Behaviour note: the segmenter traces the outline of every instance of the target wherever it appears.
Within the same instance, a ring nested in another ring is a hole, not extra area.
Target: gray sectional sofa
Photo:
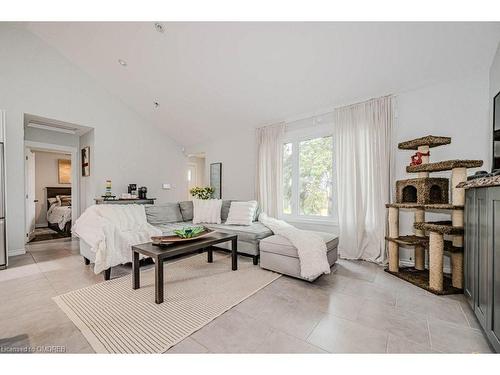
[[[238,234],[238,252],[253,257],[253,264],[258,265],[260,256],[260,267],[298,278],[300,278],[300,263],[297,250],[287,239],[279,235],[275,235],[266,227],[257,220],[260,213],[258,208],[251,226],[229,225],[225,224],[232,200],[223,200],[221,212],[222,224],[203,224],[209,228],[220,232]],[[164,235],[172,234],[173,230],[192,225],[193,213],[193,201],[184,201],[177,203],[170,203],[146,207],[146,215],[149,223],[161,229]],[[332,233],[314,232],[323,238],[327,246],[327,256],[329,264],[333,266],[337,259],[337,253],[338,237]],[[231,249],[229,243],[224,243],[216,246],[227,249]]]
[[[266,227],[257,220],[260,213],[258,208],[251,225],[247,226],[239,225],[225,225],[228,215],[230,206],[232,201],[224,199],[221,210],[221,224],[202,224],[205,226],[220,232],[238,235],[238,253],[252,257],[255,265],[259,264],[260,257],[260,267],[297,278],[302,278],[300,274],[300,263],[297,250],[284,236],[275,235]],[[172,235],[174,230],[193,225],[193,201],[174,202],[157,205],[149,205],[145,207],[147,221],[152,225],[160,229],[164,235]],[[335,234],[320,232],[314,232],[323,238],[327,246],[327,256],[329,264],[333,266],[337,259],[337,250],[338,238]],[[80,254],[84,257],[85,265],[95,261],[95,255],[88,244],[80,239]],[[105,280],[109,280],[111,273],[111,267],[104,272]],[[230,245],[224,243],[216,246],[230,250]],[[309,282],[314,280],[305,279]]]
[[[259,241],[274,234],[269,229],[257,221],[260,210],[256,212],[253,223],[249,226],[231,225],[224,224],[228,216],[231,200],[223,200],[221,212],[222,224],[203,224],[208,228],[216,230],[220,232],[238,234],[238,252],[253,257],[254,264],[258,264],[259,252]],[[184,201],[177,203],[167,203],[165,204],[146,206],[146,215],[149,223],[161,229],[164,235],[172,234],[174,229],[179,229],[192,224],[193,214],[193,205],[192,201]],[[229,244],[224,243],[217,246],[229,249]]]

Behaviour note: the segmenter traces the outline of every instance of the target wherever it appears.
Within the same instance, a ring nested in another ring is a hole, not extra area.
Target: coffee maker
[[[138,195],[139,199],[147,199],[147,187],[143,187],[145,186],[138,188]]]
[[[135,184],[129,184],[128,187],[128,194],[135,196],[137,196],[137,185]]]

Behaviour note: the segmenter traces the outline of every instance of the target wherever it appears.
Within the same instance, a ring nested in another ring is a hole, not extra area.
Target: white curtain
[[[276,217],[278,216],[282,184],[282,140],[285,130],[285,123],[265,127],[257,129],[257,158],[256,187],[257,199],[263,212],[267,213],[270,217]]]
[[[339,229],[339,252],[341,257],[349,259],[361,259],[381,263],[385,262],[386,203],[390,200],[390,170],[392,149],[393,97],[383,97],[365,102],[341,108],[335,109],[335,123],[334,127],[335,141]]]

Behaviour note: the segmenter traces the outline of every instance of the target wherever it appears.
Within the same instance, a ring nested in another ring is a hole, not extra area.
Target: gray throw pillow
[[[257,221],[259,216],[262,211],[260,206],[258,202],[257,201],[257,206],[255,212],[253,220],[254,222]]]
[[[153,225],[157,225],[183,221],[183,217],[178,203],[166,203],[164,204],[147,206],[145,207],[147,219],[148,222]]]
[[[183,221],[192,221],[193,219],[193,202],[191,201],[181,201],[183,202],[179,202],[180,209],[182,216]]]
[[[232,200],[224,200],[222,201],[221,214],[221,221],[224,222],[227,220],[231,204]]]

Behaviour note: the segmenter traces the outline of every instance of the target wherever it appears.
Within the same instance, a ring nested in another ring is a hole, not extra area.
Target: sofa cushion
[[[193,219],[193,202],[191,201],[180,201],[179,204],[182,216],[182,220],[185,221],[192,221]]]
[[[227,220],[232,200],[224,200],[222,201],[221,214],[221,218],[222,222],[225,222]]]
[[[207,224],[206,227],[216,230],[223,233],[236,234],[238,235],[238,241],[258,243],[262,239],[272,235],[272,232],[260,222],[253,222],[250,226],[237,225],[215,224]]]
[[[238,235],[238,252],[253,255],[259,255],[259,243],[262,239],[272,235],[272,233],[269,229],[258,222],[254,222],[249,226],[241,226],[218,224],[207,224],[206,227],[220,232]],[[161,230],[163,235],[174,235],[173,230],[180,229],[191,226],[194,226],[192,222],[187,222],[181,221],[181,222],[161,224],[154,226]],[[231,245],[228,241],[214,246],[226,249],[230,249]]]
[[[183,219],[180,208],[178,203],[163,203],[165,204],[147,206],[145,207],[147,219],[148,223],[155,225],[182,221]]]
[[[177,230],[185,228],[192,226],[197,226],[192,224],[192,222],[179,221],[179,222],[168,223],[162,224],[156,224],[155,227],[156,227],[162,231],[162,235],[174,235],[174,230]]]
[[[246,226],[251,225],[254,220],[255,213],[257,205],[257,201],[250,201],[246,202],[232,202],[230,208],[227,220],[226,220],[225,224],[230,225],[244,225]]]
[[[209,199],[205,200],[199,199],[194,199],[193,202],[194,211],[193,218],[193,224],[203,224],[207,223],[216,224],[221,224],[221,212],[222,200],[218,199]]]
[[[232,202],[240,202],[242,201],[232,200],[224,200],[223,202],[221,214],[221,219],[224,223],[227,219],[230,208]],[[262,211],[260,206],[258,202],[256,207],[255,212],[253,219],[254,222],[257,221],[259,216]]]
[[[297,250],[288,239],[280,235],[273,235],[260,241],[260,252],[269,252],[281,255],[293,257],[298,258]],[[326,243],[327,251],[337,247],[338,243],[338,236],[334,234],[324,232],[310,231],[310,232],[320,236]]]
[[[267,237],[272,236],[272,232],[266,227],[259,222],[255,222],[248,226],[229,225],[221,224],[205,224],[204,226],[210,229],[216,230],[223,233],[236,234],[238,235],[238,241],[249,242],[257,242]],[[182,222],[159,224],[154,226],[161,230],[164,235],[172,235],[174,230],[180,229],[191,226],[196,226],[191,222]]]

